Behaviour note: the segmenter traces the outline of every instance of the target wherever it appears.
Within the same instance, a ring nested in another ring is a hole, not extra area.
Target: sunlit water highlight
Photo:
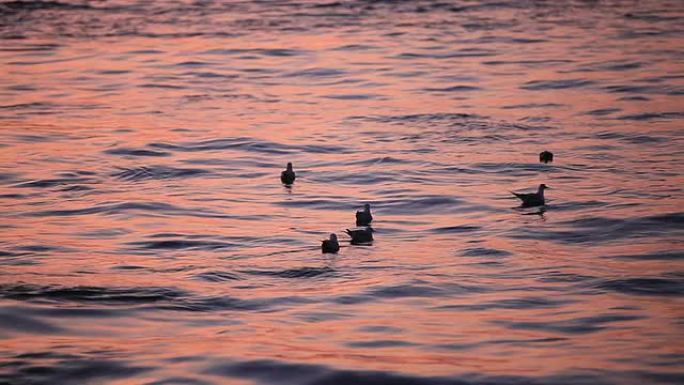
[[[0,382],[14,384],[674,384],[684,383],[683,317],[684,273],[684,130],[684,5],[679,1],[604,1],[544,2],[512,1],[185,2],[181,1],[1,2],[0,15]],[[374,245],[350,246],[343,229],[354,227],[354,212],[368,202],[374,207]],[[509,190],[534,190],[541,182],[550,186],[547,209],[521,209]],[[339,255],[320,254],[320,241],[333,231],[343,244]],[[292,189],[281,186],[278,175],[288,161],[293,161],[298,178]],[[539,164],[536,155],[545,148],[555,153],[555,163]]]

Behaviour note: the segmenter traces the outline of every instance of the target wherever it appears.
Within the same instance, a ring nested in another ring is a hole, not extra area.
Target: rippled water
[[[641,384],[684,384],[684,126],[684,3],[678,0],[650,1],[270,1],[194,1],[0,2],[0,382],[14,384]],[[375,243],[371,246],[350,246],[343,229],[354,226],[354,212],[367,201],[374,207]],[[552,187],[546,209],[521,209],[508,191],[531,190],[542,182]],[[339,233],[343,247],[338,255],[321,255],[319,244],[331,232]],[[299,177],[292,189],[281,186],[278,174],[292,160]],[[537,154],[545,148],[556,153],[554,164],[537,164]]]

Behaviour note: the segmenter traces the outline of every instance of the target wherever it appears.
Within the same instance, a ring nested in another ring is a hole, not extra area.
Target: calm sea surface
[[[280,385],[683,384],[684,376],[684,1],[645,1],[330,1],[6,1],[0,2],[0,384],[276,384]],[[373,246],[351,246],[343,230],[354,226],[354,212],[368,202],[375,210]],[[541,182],[550,186],[546,209],[521,209],[509,191],[533,191]],[[337,255],[321,254],[319,244],[330,232],[338,233],[343,247]],[[278,174],[290,160],[299,176],[293,188],[282,187]],[[546,148],[556,155],[554,164],[538,164],[537,154]]]

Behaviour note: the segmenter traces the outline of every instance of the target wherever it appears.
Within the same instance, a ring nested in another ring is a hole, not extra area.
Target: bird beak
[[[551,187],[546,186],[546,189],[551,189]]]

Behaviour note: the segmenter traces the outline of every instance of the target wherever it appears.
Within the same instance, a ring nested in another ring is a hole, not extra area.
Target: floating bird
[[[321,244],[322,252],[325,253],[336,253],[338,252],[340,248],[339,243],[337,238],[337,234],[331,233],[328,240],[322,240],[322,246]]]
[[[356,214],[356,225],[359,226],[368,226],[373,219],[370,209],[370,204],[365,204],[364,206],[364,210],[362,211],[357,211]]]
[[[550,152],[545,150],[539,154],[539,161],[545,163],[545,164],[548,163],[553,162],[553,153]]]
[[[286,170],[282,171],[281,176],[281,182],[286,185],[291,185],[295,180],[296,176],[294,171],[293,170],[292,163],[288,161],[287,165]]]
[[[544,191],[546,189],[550,189],[544,184],[540,184],[536,193],[529,193],[523,194],[512,192],[513,196],[514,195],[522,201],[522,207],[529,207],[540,206],[545,204]]]
[[[364,244],[368,244],[373,242],[373,229],[369,227],[364,229],[357,229],[353,230],[347,229],[346,232],[351,238],[351,244],[353,245]]]

